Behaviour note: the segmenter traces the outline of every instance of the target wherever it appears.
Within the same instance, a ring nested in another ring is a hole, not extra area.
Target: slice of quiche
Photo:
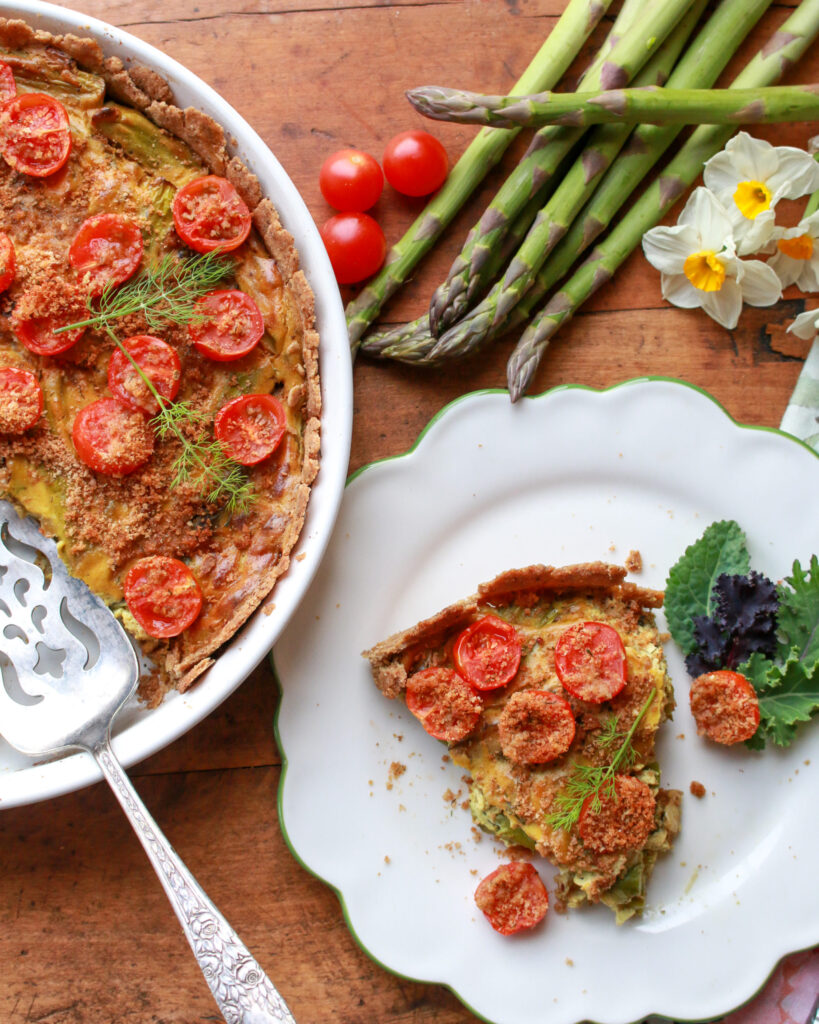
[[[672,714],[674,695],[652,610],[662,604],[663,594],[625,581],[626,569],[598,562],[558,568],[540,565],[509,571],[480,586],[476,594],[365,651],[377,685],[388,698],[402,698],[431,735],[447,743],[452,760],[470,773],[470,807],[476,824],[509,845],[521,845],[538,852],[558,867],[555,898],[558,908],[601,902],[615,911],[618,924],[643,911],[647,883],[658,854],[669,850],[680,824],[680,791],[661,789],[654,739],[658,728]]]

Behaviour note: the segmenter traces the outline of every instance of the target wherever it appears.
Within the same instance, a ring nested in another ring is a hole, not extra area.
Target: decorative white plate
[[[512,406],[502,391],[473,394],[447,408],[408,455],[368,466],[348,485],[333,538],[316,579],[274,649],[283,694],[276,727],[287,765],[280,793],[280,815],[290,846],[304,865],[338,891],[351,929],[363,948],[390,971],[447,985],[476,1013],[498,1024],[623,1024],[656,1012],[682,1021],[718,1016],[752,997],[784,954],[819,942],[817,773],[819,769],[819,726],[808,726],[788,751],[718,748],[698,739],[687,705],[687,676],[680,654],[669,641],[666,651],[680,706],[658,738],[664,785],[684,791],[682,834],[654,871],[645,917],[618,928],[602,906],[548,917],[534,932],[506,939],[493,931],[472,902],[477,881],[500,863],[504,847],[487,836],[476,842],[460,772],[400,703],[386,700],[374,686],[361,650],[466,595],[507,567],[593,560],[622,561],[633,548],[641,552],[645,568],[636,581],[662,588],[669,567],[714,519],[735,518],[747,533],[753,566],[777,580],[819,549],[819,459],[806,446],[778,431],[738,426],[708,395],[679,381],[635,380],[603,392],[566,387]],[[703,800],[689,794],[692,779],[707,787]],[[548,886],[553,873],[544,861],[537,863]]]
[[[196,106],[222,125],[236,152],[259,178],[265,195],[275,204],[286,228],[291,232],[316,298],[317,322],[321,337],[320,364],[322,391],[322,464],[312,492],[305,526],[287,573],[276,586],[275,609],[267,615],[257,613],[225,648],[209,671],[185,694],[171,693],[159,707],[150,711],[134,703],[118,716],[113,748],[126,767],[145,758],[183,734],[220,704],[246,677],[270,649],[310,583],[322,557],[334,525],[347,474],[352,420],[352,371],[344,311],[326,251],[307,208],[288,176],[261,138],[213,89],[168,56],[137,38],[97,20],[38,0],[19,0],[15,3],[0,3],[0,16],[23,18],[34,26],[55,33],[71,33],[96,39],[107,55],[116,55],[125,61],[133,59],[154,69],[168,81],[180,106]],[[83,754],[38,766],[0,740],[0,808],[35,801],[76,789],[102,778],[93,759]]]

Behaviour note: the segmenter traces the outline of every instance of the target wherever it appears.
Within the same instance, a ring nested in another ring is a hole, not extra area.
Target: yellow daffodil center
[[[734,194],[735,202],[742,215],[748,219],[753,220],[761,213],[770,208],[771,198],[771,192],[763,182],[751,181],[740,182]]]
[[[785,255],[796,260],[805,260],[810,259],[813,254],[814,248],[814,240],[810,235],[804,234],[797,237],[778,240],[777,245],[778,249]]]
[[[684,272],[689,281],[698,289],[707,292],[720,291],[726,276],[724,266],[713,251],[705,250],[691,254],[685,259]]]

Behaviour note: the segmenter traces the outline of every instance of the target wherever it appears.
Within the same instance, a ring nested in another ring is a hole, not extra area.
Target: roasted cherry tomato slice
[[[530,862],[516,861],[502,865],[482,880],[475,892],[475,902],[487,918],[492,927],[501,934],[508,935],[534,927],[544,918],[548,910],[548,893],[534,866]]]
[[[21,344],[26,348],[36,354],[46,356],[53,356],[65,352],[77,343],[84,333],[84,328],[56,331],[64,326],[64,321],[55,316],[43,316],[20,320],[12,320],[13,330]]]
[[[385,177],[392,187],[402,194],[415,197],[427,195],[437,190],[446,179],[449,168],[449,160],[445,149],[441,142],[429,133],[421,130],[410,130],[394,136],[387,144],[382,159]]]
[[[655,826],[655,797],[647,784],[638,778],[625,775],[616,775],[610,785],[604,784],[599,793],[588,796],[583,802],[578,819],[578,831],[585,847],[596,852],[610,853],[642,848]]]
[[[407,680],[405,698],[408,709],[417,717],[427,732],[436,739],[455,743],[467,736],[477,727],[483,708],[481,699],[463,678],[451,669],[443,667],[433,667],[413,673]]]
[[[251,223],[250,211],[231,182],[214,174],[196,179],[178,190],[172,203],[172,212],[176,231],[185,244],[196,251],[204,253],[217,249],[227,252],[235,249],[243,243],[249,234]]]
[[[97,472],[113,476],[124,476],[134,471],[147,462],[153,453],[154,436],[148,421],[144,414],[128,407],[113,398],[100,398],[79,411],[75,418],[72,430],[72,437],[78,456],[88,467]]]
[[[285,434],[286,418],[282,403],[270,394],[251,394],[234,398],[219,409],[214,421],[214,433],[227,457],[244,465],[255,465],[268,457],[278,448]]]
[[[758,698],[752,685],[745,676],[731,670],[718,670],[698,676],[690,687],[690,707],[697,725],[698,733],[720,743],[729,745],[750,739],[758,729],[760,718]]]
[[[236,290],[216,290],[202,297],[196,304],[196,317],[188,326],[189,337],[199,352],[215,361],[229,361],[241,358],[250,353],[262,338],[265,328],[264,319],[255,301],[246,293]]]
[[[457,638],[453,650],[453,656],[457,670],[474,688],[481,690],[492,690],[505,685],[513,679],[518,670],[521,657],[521,644],[514,626],[495,616],[487,615],[467,627]]]
[[[106,287],[119,285],[132,276],[141,262],[143,251],[142,233],[138,225],[127,218],[117,214],[103,213],[88,218],[80,226],[68,251],[68,260],[78,273],[82,288],[93,296],[100,295]]]
[[[12,68],[8,63],[0,60],[0,105],[17,96],[17,90]]]
[[[43,392],[38,380],[33,373],[21,368],[5,367],[0,369],[0,434],[21,434],[35,424],[43,411]]]
[[[167,638],[179,635],[194,622],[200,613],[203,601],[202,592],[196,579],[187,565],[175,557],[158,555],[143,558],[134,563],[126,574],[123,587],[125,599],[129,610],[141,627],[152,637]]]
[[[32,176],[45,177],[59,170],[67,161],[71,147],[68,113],[60,102],[49,95],[38,93],[22,93],[7,101],[0,112],[0,127],[2,131],[0,142],[3,157],[16,171]]]
[[[576,726],[574,715],[568,701],[561,695],[550,691],[536,690],[521,690],[511,695],[498,719],[498,734],[504,756],[519,764],[543,764],[558,758],[568,751],[575,736]]]
[[[0,292],[5,291],[10,285],[14,279],[16,270],[16,260],[14,246],[11,239],[7,234],[0,232]]]
[[[327,202],[337,210],[344,212],[364,212],[375,204],[380,196],[383,188],[383,173],[376,159],[366,152],[354,149],[344,149],[334,153],[325,160],[320,170],[319,183],[322,194]]]
[[[626,679],[626,662],[624,646],[618,632],[607,624],[595,621],[578,622],[569,627],[561,634],[555,649],[555,669],[562,685],[573,697],[593,703],[601,703],[613,698],[624,688]]]
[[[325,222],[320,230],[338,284],[353,284],[368,278],[380,268],[386,256],[386,240],[380,225],[371,217],[364,212],[339,213]]]
[[[181,363],[175,350],[162,339],[149,335],[137,335],[127,339],[122,343],[128,354],[116,348],[111,356],[108,367],[108,386],[114,397],[126,405],[149,415],[154,415],[159,412],[159,404],[129,359],[128,355],[137,363],[141,371],[147,376],[162,399],[173,401],[179,391],[181,382]]]

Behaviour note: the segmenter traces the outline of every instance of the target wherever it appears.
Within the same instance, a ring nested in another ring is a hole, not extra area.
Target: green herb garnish
[[[106,287],[98,299],[87,298],[90,317],[57,329],[61,331],[87,327],[105,332],[117,347],[123,352],[158,404],[159,410],[152,422],[161,440],[174,437],[181,444],[181,451],[173,466],[172,489],[187,481],[194,481],[207,501],[214,504],[223,503],[228,516],[246,510],[252,500],[252,487],[243,467],[226,455],[218,441],[208,437],[206,419],[186,402],[171,402],[161,396],[150,379],[127,350],[113,328],[120,318],[142,313],[149,330],[157,331],[167,324],[182,326],[195,322],[199,315],[197,301],[233,272],[234,262],[216,251],[185,259],[169,254],[154,268],[119,287]]]
[[[135,314],[143,314],[149,330],[158,330],[169,323],[184,326],[197,319],[196,301],[233,273],[234,262],[217,250],[183,259],[169,253],[153,268],[120,286],[107,286],[96,300],[89,296],[86,302],[90,314],[88,318],[61,328],[57,332],[84,327],[107,331],[118,319]]]
[[[608,719],[598,738],[598,743],[607,750],[614,749],[613,755],[607,765],[576,764],[563,789],[555,798],[556,810],[547,816],[546,821],[551,828],[569,831],[578,820],[584,803],[587,799],[592,798],[591,808],[594,813],[599,813],[602,799],[613,796],[616,773],[627,771],[636,761],[636,752],[632,744],[634,733],[653,702],[658,690],[653,688],[628,731],[623,734],[619,729],[619,721],[616,715]]]

